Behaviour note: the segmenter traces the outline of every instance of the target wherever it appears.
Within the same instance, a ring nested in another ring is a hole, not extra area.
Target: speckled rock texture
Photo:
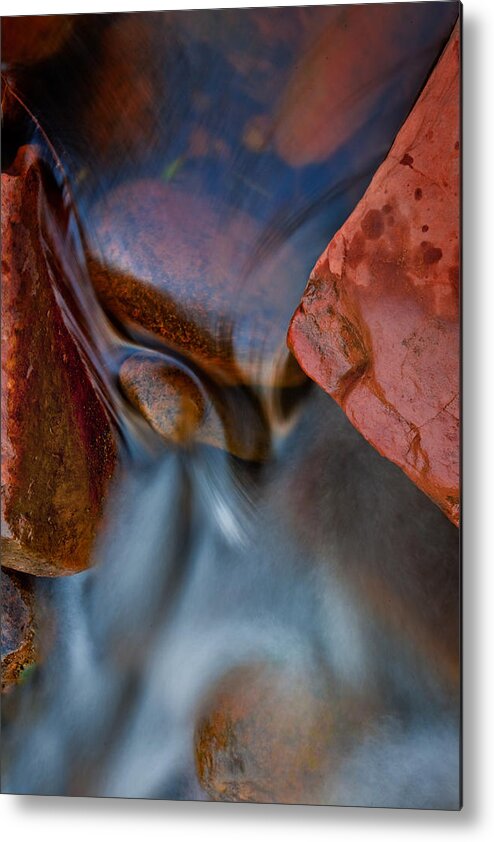
[[[47,232],[40,229],[41,220],[48,214],[43,166],[34,147],[22,147],[11,170],[2,176],[2,565],[36,575],[49,576],[74,573],[88,567],[97,524],[101,515],[103,502],[116,459],[116,445],[106,412],[66,324],[53,287],[53,276],[60,268],[49,249]]]
[[[355,427],[385,456],[398,464],[456,525],[459,521],[459,378],[460,356],[459,308],[459,129],[459,31],[458,24],[416,104],[360,203],[335,236],[317,263],[289,329],[288,344],[304,371],[338,401]]]
[[[208,393],[203,384],[190,373],[169,361],[168,363],[158,354],[136,353],[125,360],[120,369],[119,378],[123,392],[134,407],[165,442],[184,447],[203,444],[224,450],[240,458],[252,461],[264,460],[269,452],[269,432],[261,412],[248,411],[234,388]]]

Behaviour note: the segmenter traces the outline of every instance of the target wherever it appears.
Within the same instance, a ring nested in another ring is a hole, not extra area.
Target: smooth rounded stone
[[[188,190],[155,180],[142,179],[122,184],[95,207],[88,222],[91,227],[89,266],[96,291],[106,310],[128,330],[141,339],[147,335],[189,357],[218,382],[277,386],[294,385],[303,382],[304,376],[286,348],[286,327],[305,283],[305,273],[290,244],[264,245],[261,228],[246,214]]]
[[[14,166],[2,176],[2,561],[3,566],[42,576],[64,575],[83,570],[89,565],[93,543],[116,458],[116,443],[106,412],[66,325],[54,293],[50,273],[57,272],[54,261],[49,267],[46,261],[46,247],[50,234],[40,228],[49,213],[59,211],[49,207],[44,182],[45,174],[35,147],[20,148]],[[61,239],[65,242],[66,232],[61,231]]]
[[[119,377],[122,388],[133,405],[137,408],[156,431],[166,439],[178,444],[186,443],[193,438],[203,419],[204,413],[204,400],[203,396],[190,377],[179,368],[168,365],[158,358],[154,358],[146,355],[135,355],[128,358],[121,366]]]
[[[67,41],[73,29],[73,15],[41,15],[37,16],[2,17],[1,26],[1,51],[2,63],[9,67],[19,65],[29,65],[48,58],[57,53]]]
[[[397,464],[428,495],[457,526],[459,521],[459,372],[460,350],[459,313],[459,128],[459,31],[458,24],[422,93],[360,203],[332,240],[313,270],[307,289],[289,327],[288,343],[304,371],[338,401],[352,423],[379,452]]]
[[[443,12],[438,11],[439,3],[432,12],[425,4],[403,6],[391,3],[382,5],[360,4],[333,7],[295,66],[280,103],[273,131],[273,146],[282,159],[291,166],[299,167],[322,162],[329,158],[369,122],[378,108],[382,119],[396,105],[397,97],[395,87],[399,82],[399,96],[408,96],[412,103],[459,13],[453,4],[444,4]]]
[[[265,459],[269,451],[269,434],[267,428],[255,417],[239,419],[239,413],[232,414],[229,410],[234,398],[231,388],[227,389],[232,401],[222,400],[222,390],[217,390],[217,394],[210,395],[194,381],[193,377],[181,368],[166,361],[158,354],[137,353],[125,360],[120,369],[119,376],[121,387],[131,403],[144,417],[155,431],[167,441],[181,446],[201,443],[225,450],[238,457],[249,460]]]
[[[23,671],[33,663],[36,658],[34,612],[32,589],[31,583],[26,576],[2,569],[1,574],[1,653],[2,687],[2,693],[22,679]]]
[[[332,698],[327,685],[301,669],[290,669],[274,664],[253,664],[234,668],[214,688],[198,720],[195,735],[196,768],[200,784],[213,801],[249,801],[269,803],[324,803],[323,793],[329,779],[368,717],[360,704],[349,698]]]

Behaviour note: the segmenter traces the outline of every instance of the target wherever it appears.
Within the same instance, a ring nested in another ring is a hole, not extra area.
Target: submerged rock
[[[214,801],[251,801],[267,803],[322,803],[321,796],[328,779],[368,716],[354,700],[332,698],[326,685],[303,671],[258,664],[235,668],[220,681],[197,725],[195,738],[196,766],[200,784]]]
[[[292,8],[237,8],[233,9],[213,9],[177,12],[174,17],[179,34],[186,43],[191,42],[196,50],[204,43],[217,62],[219,55],[227,63],[241,93],[246,95],[255,102],[264,105],[270,103],[279,93],[285,78],[289,61],[297,51],[304,33],[316,16],[310,9]],[[319,19],[323,10],[318,9]]]
[[[1,569],[1,653],[2,687],[3,692],[21,679],[26,668],[33,664],[36,658],[34,608],[33,603],[32,586],[28,577]]]
[[[293,385],[304,381],[304,376],[287,352],[285,342],[286,326],[298,298],[303,270],[289,244],[264,249],[260,229],[248,214],[159,181],[143,179],[121,185],[94,209],[91,216],[93,231],[89,264],[95,288],[106,310],[136,336],[148,334],[190,358],[221,382],[276,386]]]
[[[355,4],[328,9],[329,16],[296,65],[281,101],[273,132],[273,144],[280,157],[290,165],[299,167],[324,161],[335,153],[356,133],[369,124],[377,111],[381,120],[390,118],[400,98],[407,97],[413,101],[458,14],[458,4]]]
[[[2,176],[2,565],[44,577],[78,572],[88,566],[94,537],[116,456],[115,442],[106,412],[91,380],[88,370],[67,328],[53,287],[53,273],[61,270],[47,244],[48,234],[39,229],[48,208],[42,164],[34,147],[22,147],[10,171]]]
[[[379,452],[396,463],[431,498],[456,525],[459,520],[459,164],[459,30],[458,25],[418,101],[358,206],[331,242],[314,269],[304,295],[289,327],[288,344],[305,372],[339,402],[352,423]]]

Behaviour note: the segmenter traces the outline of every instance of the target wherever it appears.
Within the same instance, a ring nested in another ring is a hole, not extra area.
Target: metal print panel
[[[447,809],[460,808],[459,544],[460,8],[456,1],[2,18],[2,789],[9,793]]]

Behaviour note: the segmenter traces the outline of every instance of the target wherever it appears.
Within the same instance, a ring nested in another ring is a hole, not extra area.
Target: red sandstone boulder
[[[34,609],[33,604],[32,587],[28,577],[8,571],[1,570],[1,650],[2,693],[22,678],[24,670],[32,664],[36,658]]]
[[[285,329],[297,300],[302,270],[290,244],[263,249],[262,232],[251,217],[186,189],[181,189],[159,181],[143,179],[122,184],[94,209],[91,216],[93,228],[89,266],[96,291],[105,309],[135,336],[157,340],[187,356],[221,382],[273,386],[297,385],[305,377],[286,350]]]
[[[56,264],[47,244],[49,233],[39,230],[47,209],[42,165],[34,147],[22,147],[10,172],[2,174],[2,559],[3,566],[44,576],[74,573],[88,566],[94,537],[116,456],[115,443],[106,413],[93,385],[89,373],[67,328],[52,285],[52,277]]]
[[[332,241],[316,265],[288,333],[288,344],[305,372],[338,401],[355,427],[385,456],[394,462],[458,525],[459,513],[459,152],[459,32],[458,25],[418,101],[360,203]]]

